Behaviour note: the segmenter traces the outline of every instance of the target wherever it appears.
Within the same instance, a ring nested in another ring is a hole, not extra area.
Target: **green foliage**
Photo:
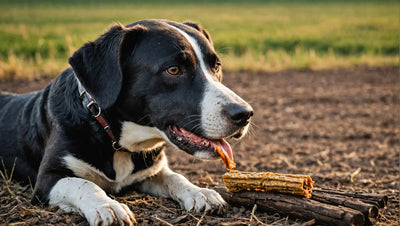
[[[55,0],[0,0],[0,63],[0,67],[10,63],[9,57],[15,58],[21,62],[29,62],[29,67],[48,67],[47,62],[55,62],[60,70],[67,65],[67,58],[85,42],[93,40],[115,22],[126,24],[137,20],[149,18],[160,18],[179,21],[199,21],[212,35],[217,51],[230,61],[224,61],[224,67],[231,70],[273,70],[285,68],[315,68],[335,66],[347,66],[349,60],[354,64],[398,64],[399,45],[398,18],[398,1],[368,1],[354,0],[344,1],[278,0],[264,1],[260,0],[246,1],[233,0],[227,1],[186,1],[182,0],[166,1],[159,0],[143,1],[117,1],[71,0],[67,1]],[[6,72],[0,68],[0,76]],[[40,68],[36,73],[44,73]]]

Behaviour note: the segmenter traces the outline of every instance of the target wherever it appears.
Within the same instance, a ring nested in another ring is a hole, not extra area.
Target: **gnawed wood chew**
[[[225,164],[226,168],[228,169],[232,169],[236,167],[236,165],[233,161],[233,159],[230,159],[229,156],[224,153],[219,147],[215,147],[216,150],[222,159]]]
[[[299,175],[281,174],[266,172],[244,172],[233,170],[231,171],[223,175],[223,180],[226,187],[229,192],[237,192],[245,190],[266,191],[273,191],[283,193],[287,193],[305,196],[307,198],[311,198],[312,189],[314,183],[309,175]]]

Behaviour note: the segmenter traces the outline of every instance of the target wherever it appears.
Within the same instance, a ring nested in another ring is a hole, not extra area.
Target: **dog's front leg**
[[[196,186],[187,180],[185,177],[170,170],[168,166],[165,166],[157,175],[146,180],[140,184],[139,189],[143,192],[162,197],[169,197],[180,203],[181,207],[188,211],[192,211],[197,213],[215,211],[221,212],[225,208],[227,204],[223,199],[216,191],[209,189]]]
[[[84,179],[73,177],[61,178],[55,185],[54,185],[49,194],[49,205],[58,206],[62,209],[68,212],[77,212],[86,217],[90,225],[110,225],[114,224],[123,225],[131,225],[136,223],[136,221],[133,214],[127,206],[116,201],[107,196],[105,192],[98,186],[92,182]]]

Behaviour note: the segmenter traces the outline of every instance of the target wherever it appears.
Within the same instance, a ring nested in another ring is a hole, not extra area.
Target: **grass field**
[[[67,66],[67,58],[85,42],[93,40],[115,22],[126,24],[137,20],[149,18],[161,18],[179,21],[198,21],[211,33],[217,50],[222,56],[224,68],[230,70],[270,71],[290,68],[315,69],[350,66],[359,64],[378,65],[399,65],[399,9],[397,1],[328,1],[256,1],[204,1],[193,3],[186,1],[148,1],[144,3],[137,1],[54,1],[46,0],[24,1],[20,0],[14,1],[0,0],[0,77],[32,77],[46,75],[56,75]]]

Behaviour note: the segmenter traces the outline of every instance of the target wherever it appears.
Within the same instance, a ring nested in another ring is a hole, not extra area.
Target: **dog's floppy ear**
[[[101,108],[106,109],[113,105],[117,99],[122,86],[121,55],[128,55],[125,53],[133,51],[134,45],[134,37],[139,35],[144,28],[140,26],[132,27],[128,29],[121,25],[115,25],[93,42],[88,42],[79,49],[69,58],[69,62],[73,69],[77,77],[84,87],[90,93],[100,106]],[[129,45],[122,45],[125,38],[132,39]]]
[[[185,22],[183,23],[194,28],[201,32],[207,39],[208,40],[209,40],[212,45],[213,43],[211,37],[207,30],[203,28],[200,24],[193,22]]]

